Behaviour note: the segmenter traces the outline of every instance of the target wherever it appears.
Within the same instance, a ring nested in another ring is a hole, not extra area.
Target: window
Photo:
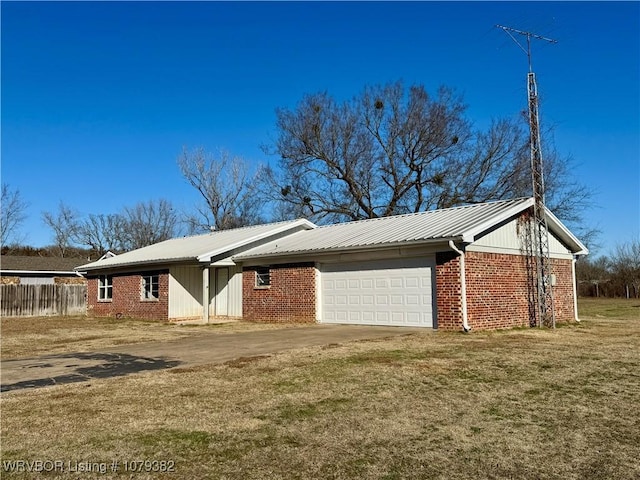
[[[113,276],[100,276],[98,279],[98,299],[103,301],[112,300],[113,290]]]
[[[256,287],[267,287],[271,285],[270,269],[267,267],[258,267],[256,270]]]
[[[141,297],[142,300],[157,300],[159,297],[159,274],[148,274],[142,276],[142,280]]]

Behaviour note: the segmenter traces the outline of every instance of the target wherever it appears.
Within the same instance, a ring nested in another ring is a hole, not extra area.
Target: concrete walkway
[[[109,378],[143,371],[221,363],[240,358],[271,354],[296,348],[336,344],[352,341],[376,339],[431,331],[430,329],[344,325],[313,325],[306,327],[224,334],[212,332],[171,341],[144,343],[118,346],[98,351],[60,354],[24,359],[2,361],[0,391],[7,391],[85,381],[95,378]]]

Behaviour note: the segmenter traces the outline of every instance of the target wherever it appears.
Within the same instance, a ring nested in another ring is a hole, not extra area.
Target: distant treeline
[[[593,259],[587,257],[579,259],[576,265],[576,274],[578,282],[578,292],[579,296],[607,297],[640,298],[640,238],[630,242],[618,245],[611,257],[603,256]]]

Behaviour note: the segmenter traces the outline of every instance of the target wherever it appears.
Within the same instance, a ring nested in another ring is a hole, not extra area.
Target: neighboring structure
[[[85,284],[85,278],[73,269],[87,261],[87,259],[32,256],[2,255],[0,258],[0,283],[5,284],[57,284],[62,283],[71,284]]]
[[[5,317],[17,317],[55,315],[84,315],[86,311],[86,294],[87,288],[86,279],[73,269],[87,260],[80,258],[69,258],[1,255],[0,260],[0,316]]]
[[[96,314],[119,314],[164,319],[192,317],[231,316],[256,321],[341,323],[430,327],[449,330],[503,328],[528,324],[530,283],[522,243],[523,232],[528,228],[533,199],[525,198],[317,227],[304,220],[251,227],[168,241],[80,267],[89,278],[89,310]],[[549,228],[556,317],[559,322],[577,319],[574,265],[576,256],[589,253],[584,246],[552,213],[546,211]]]

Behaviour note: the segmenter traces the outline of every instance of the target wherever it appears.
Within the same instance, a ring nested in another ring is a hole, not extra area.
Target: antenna
[[[525,228],[525,249],[528,257],[527,266],[530,288],[530,325],[547,326],[555,328],[555,318],[553,302],[552,281],[552,269],[549,248],[549,236],[545,210],[545,199],[544,172],[540,136],[537,85],[535,75],[532,68],[531,51],[531,39],[543,40],[554,44],[558,41],[532,33],[500,25],[495,25],[508,34],[527,56],[529,69],[527,77],[530,138],[530,149],[533,197],[534,197],[533,224]],[[525,36],[527,41],[525,50],[514,34]]]
[[[513,28],[500,25],[497,24],[496,27],[500,28],[508,34],[512,39],[521,49],[527,55],[529,67],[529,72],[532,72],[531,49],[531,40],[532,38],[549,42],[554,44],[558,43],[557,40],[552,39],[545,37],[529,32],[523,31]],[[521,35],[525,36],[527,39],[527,48],[525,49],[511,32]]]

